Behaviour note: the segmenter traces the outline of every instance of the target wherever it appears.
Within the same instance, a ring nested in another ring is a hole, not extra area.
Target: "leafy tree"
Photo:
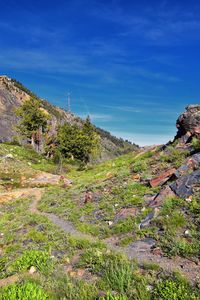
[[[34,149],[38,152],[42,152],[43,150],[43,133],[45,132],[47,125],[48,115],[43,109],[40,100],[34,98],[30,98],[30,99],[25,101],[16,111],[16,115],[20,117],[20,121],[18,126],[17,127],[21,134],[26,137],[26,138],[31,140],[31,143]]]
[[[93,126],[90,121],[88,117],[82,128],[78,127],[77,125],[73,125],[65,124],[59,127],[58,130],[57,141],[60,152],[64,155],[64,157],[77,159],[86,163],[89,161],[91,156],[95,156],[98,151],[99,147],[99,137],[95,131]]]

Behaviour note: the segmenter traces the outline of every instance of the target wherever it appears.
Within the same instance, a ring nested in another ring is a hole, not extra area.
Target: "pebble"
[[[12,154],[8,154],[4,157],[7,158],[13,159],[14,158]]]
[[[184,234],[187,235],[191,234],[190,233],[190,231],[189,230],[185,230]]]
[[[32,265],[29,271],[29,274],[34,274],[36,272],[36,268],[33,266]]]

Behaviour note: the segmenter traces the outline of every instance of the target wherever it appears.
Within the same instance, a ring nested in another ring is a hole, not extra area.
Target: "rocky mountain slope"
[[[11,79],[6,76],[0,76],[0,141],[11,141],[13,137],[17,135],[15,128],[18,120],[15,114],[14,110],[18,107],[27,99],[31,97],[38,97],[20,83],[15,80]],[[101,137],[101,144],[102,148],[100,160],[105,160],[130,151],[135,150],[137,146],[121,139],[116,138],[109,133],[97,127],[97,130]],[[48,113],[51,117],[49,122],[50,128],[48,133],[50,137],[56,133],[57,125],[66,123],[82,125],[83,124],[83,120],[77,116],[72,113],[59,108],[54,106],[45,100],[41,99],[43,104],[43,107]]]
[[[200,138],[198,133],[200,105],[191,105],[177,120],[178,133],[173,142],[168,145],[139,150],[93,166],[83,171],[79,170],[73,165],[66,165],[64,174],[58,174],[57,165],[27,148],[13,145],[0,144],[0,283],[0,294],[7,300],[9,295],[20,295],[24,292],[38,295],[39,299],[106,300],[110,299],[119,300],[167,300],[171,299],[184,300],[199,300],[200,265],[200,240],[199,236],[200,224],[199,220],[200,202]]]

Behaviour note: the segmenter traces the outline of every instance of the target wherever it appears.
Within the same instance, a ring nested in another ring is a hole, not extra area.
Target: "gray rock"
[[[186,112],[180,115],[176,123],[178,130],[176,138],[178,138],[182,137],[184,142],[188,142],[188,141],[192,135],[199,132],[200,118],[200,105],[198,104],[194,105],[190,105],[186,107]]]
[[[171,188],[176,195],[182,198],[186,198],[192,194],[193,192],[193,186],[198,183],[200,183],[200,169],[199,169],[189,174],[181,177],[169,186],[171,187]]]
[[[147,215],[144,220],[140,223],[139,228],[141,229],[147,227],[151,224],[152,219],[153,219],[158,216],[160,210],[157,208],[155,208],[152,212]]]

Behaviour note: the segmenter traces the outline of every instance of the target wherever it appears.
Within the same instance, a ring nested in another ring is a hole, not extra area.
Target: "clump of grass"
[[[197,291],[192,288],[186,281],[179,276],[180,277],[168,278],[164,278],[157,283],[154,289],[153,294],[153,300],[198,300],[199,298]]]
[[[33,282],[25,282],[27,283],[22,283],[10,285],[6,287],[0,289],[0,300],[14,300],[18,299],[29,300],[46,300],[50,299],[49,295],[44,291],[42,289],[40,286]]]
[[[27,270],[32,266],[36,267],[40,272],[45,273],[50,272],[53,270],[54,266],[54,262],[50,256],[48,252],[44,251],[32,250],[26,250],[20,257],[13,262],[9,268],[10,271],[13,272],[17,272]]]
[[[122,294],[126,293],[131,287],[133,283],[134,277],[133,271],[134,269],[133,265],[125,259],[119,259],[118,257],[114,257],[110,260],[108,260],[105,264],[103,273],[102,284],[107,286],[112,289],[117,291]]]
[[[200,149],[200,139],[199,139],[195,137],[193,137],[191,144],[195,151],[199,151]]]
[[[133,242],[135,239],[133,236],[127,236],[123,238],[122,238],[119,243],[119,246],[123,246],[121,247],[126,246]]]
[[[84,300],[90,300],[97,299],[98,291],[97,287],[93,284],[88,283],[83,281],[84,280],[73,280],[69,277],[61,273],[62,274],[54,274],[54,280],[49,283],[46,283],[51,285],[51,289],[53,286],[53,294],[54,298],[52,299],[64,300],[62,299]]]
[[[127,300],[127,297],[124,295],[118,295],[120,296],[110,294],[109,292],[105,297],[100,297],[99,300]]]
[[[160,270],[160,266],[158,264],[149,262],[147,262],[143,264],[143,268],[146,270],[156,271]]]
[[[133,166],[133,171],[137,173],[140,173],[147,170],[147,162],[143,160],[139,160],[135,162]]]
[[[173,165],[173,166],[177,168],[183,163],[185,159],[188,155],[189,154],[187,150],[183,150],[177,149],[172,146],[168,146],[165,152],[161,152],[160,155],[160,161],[163,162],[169,163]]]
[[[124,218],[126,219],[119,220],[119,222],[112,226],[114,227],[111,228],[111,232],[114,234],[119,234],[132,232],[134,230],[135,224],[136,223],[135,218],[130,216],[131,217]]]

